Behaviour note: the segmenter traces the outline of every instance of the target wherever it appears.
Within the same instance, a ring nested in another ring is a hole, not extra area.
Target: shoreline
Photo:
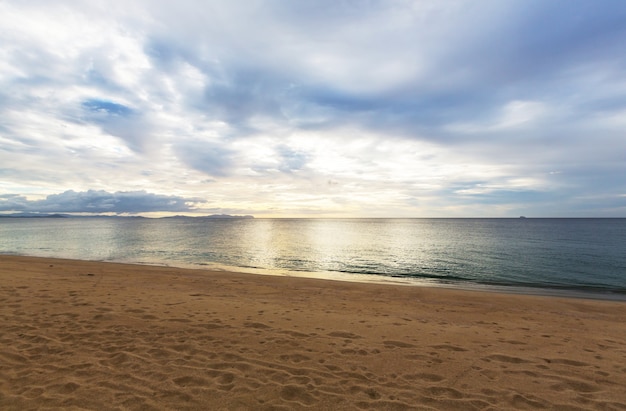
[[[388,276],[381,274],[369,274],[338,272],[322,272],[262,269],[254,267],[245,267],[229,266],[218,264],[202,264],[174,265],[164,264],[161,266],[182,268],[196,270],[202,270],[237,273],[253,275],[287,277],[317,279],[331,281],[413,287],[425,287],[502,294],[522,295],[610,301],[626,302],[626,292],[617,292],[613,290],[603,288],[555,286],[549,287],[542,285],[513,285],[481,283],[465,281],[443,280],[406,276]],[[134,262],[121,262],[124,263],[151,266],[160,264]]]
[[[547,287],[539,285],[510,285],[438,280],[415,277],[401,277],[387,276],[380,274],[367,274],[336,272],[320,272],[264,269],[260,268],[231,266],[216,263],[190,264],[181,263],[172,265],[167,262],[151,262],[112,260],[87,260],[71,258],[44,257],[20,254],[0,254],[0,257],[8,256],[92,262],[108,264],[125,264],[146,267],[163,267],[212,272],[234,273],[275,277],[309,278],[330,281],[412,287],[431,287],[435,288],[503,294],[567,298],[626,302],[626,293],[617,292],[606,289],[577,288],[562,286]]]
[[[626,306],[623,302],[508,294],[429,287],[408,287],[165,267],[1,255],[0,260],[0,345],[0,409],[13,410],[42,408],[61,409],[197,410],[206,409],[314,410],[394,409],[405,410],[564,409],[593,410],[626,408],[626,322]]]

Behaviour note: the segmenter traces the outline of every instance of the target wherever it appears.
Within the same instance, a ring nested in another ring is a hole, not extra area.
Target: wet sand
[[[145,266],[0,255],[0,410],[58,409],[122,410],[410,410],[510,410],[545,409],[580,410],[626,410],[626,303],[620,302],[475,292],[433,288],[356,283]]]

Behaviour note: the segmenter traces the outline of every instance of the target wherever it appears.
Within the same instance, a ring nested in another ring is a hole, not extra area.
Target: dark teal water
[[[463,286],[527,287],[533,289],[582,291],[626,296],[626,219],[252,219],[140,219],[118,218],[26,219],[0,219],[0,253],[93,260],[236,269],[261,273],[294,274],[361,280],[372,279],[413,283],[432,283]]]

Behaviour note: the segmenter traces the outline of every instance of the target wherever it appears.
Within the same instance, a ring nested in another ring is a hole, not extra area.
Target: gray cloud
[[[150,143],[151,127],[140,114],[131,108],[124,105],[105,100],[93,98],[85,100],[81,104],[83,111],[82,120],[99,126],[106,133],[121,138],[131,150],[142,152],[146,150],[146,146]]]
[[[102,190],[91,190],[84,192],[77,192],[71,190],[58,194],[52,194],[41,200],[29,200],[25,197],[18,195],[0,195],[0,211],[50,213],[113,213],[117,214],[126,213],[133,214],[151,212],[187,212],[195,210],[190,204],[200,200],[196,198],[185,198],[177,196],[160,195],[143,191],[110,193]]]
[[[290,173],[300,170],[305,166],[308,160],[306,153],[295,151],[290,148],[285,146],[282,146],[277,149],[281,158],[281,163],[278,169],[283,172]]]
[[[218,145],[207,142],[199,141],[191,141],[189,142],[183,142],[176,145],[175,149],[178,156],[186,165],[192,168],[203,172],[211,176],[219,177],[226,176],[230,173],[232,165],[231,155],[231,151]]]

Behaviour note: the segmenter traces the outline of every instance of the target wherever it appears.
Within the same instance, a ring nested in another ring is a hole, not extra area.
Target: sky
[[[622,0],[387,0],[221,0],[107,0],[0,0],[0,213],[24,212],[163,216],[167,215],[248,214],[260,217],[596,217],[626,217],[626,2]]]

